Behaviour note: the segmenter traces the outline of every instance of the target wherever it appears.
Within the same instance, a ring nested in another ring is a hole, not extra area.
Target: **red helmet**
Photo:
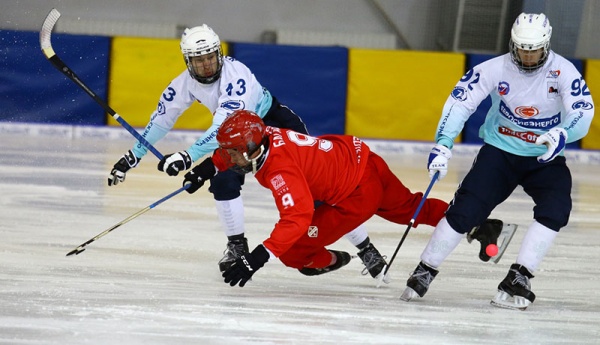
[[[222,155],[228,156],[225,150],[232,149],[243,155],[248,162],[248,166],[244,167],[233,166],[235,171],[241,169],[240,173],[246,173],[251,171],[255,172],[257,168],[258,160],[263,158],[264,149],[263,145],[265,138],[265,125],[261,118],[254,112],[247,110],[236,110],[221,124],[216,137]],[[254,152],[262,150],[256,157],[251,158]],[[222,157],[225,161],[229,161],[230,157]]]
[[[247,110],[236,110],[222,123],[218,131],[216,139],[220,147],[224,149],[234,149],[243,154],[245,153],[249,156],[259,148],[263,141],[265,134],[265,125],[261,118],[254,112]]]

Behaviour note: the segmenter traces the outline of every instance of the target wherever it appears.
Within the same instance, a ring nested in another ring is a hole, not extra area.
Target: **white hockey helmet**
[[[538,14],[533,14],[521,13],[516,19],[511,30],[511,38],[509,44],[509,48],[513,62],[522,70],[526,72],[531,72],[536,70],[540,67],[547,61],[550,49],[550,41],[552,32],[552,28],[546,15],[542,13]],[[543,48],[542,56],[536,64],[529,66],[525,66],[521,60],[518,53],[519,49],[526,51],[534,51]]]
[[[201,83],[206,84],[210,84],[216,81],[220,76],[223,63],[222,59],[223,59],[220,40],[217,34],[210,27],[205,24],[191,28],[186,28],[182,35],[180,46],[186,64],[189,72],[192,77]],[[194,57],[209,54],[217,51],[217,70],[215,74],[209,77],[203,77],[197,74],[191,63],[191,58]]]

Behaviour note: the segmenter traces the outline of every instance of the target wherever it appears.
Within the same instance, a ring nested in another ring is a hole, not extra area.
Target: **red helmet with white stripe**
[[[220,148],[224,150],[234,150],[243,155],[248,162],[248,166],[240,167],[244,173],[252,171],[256,171],[258,161],[263,155],[266,138],[265,131],[266,126],[260,117],[254,112],[247,110],[236,110],[222,123],[217,133],[216,138]],[[260,151],[258,155],[252,156],[258,151]]]

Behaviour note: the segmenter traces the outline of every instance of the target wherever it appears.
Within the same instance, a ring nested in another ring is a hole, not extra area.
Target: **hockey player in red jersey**
[[[261,118],[251,111],[243,110],[235,112],[222,123],[217,135],[219,146],[215,153],[185,175],[184,183],[192,183],[187,192],[193,193],[219,171],[231,169],[244,173],[253,172],[259,184],[271,190],[281,217],[268,238],[251,252],[244,255],[222,274],[228,284],[243,287],[253,274],[271,258],[276,256],[285,265],[297,269],[305,275],[317,275],[335,270],[349,263],[351,257],[349,253],[325,249],[346,234],[375,215],[399,224],[408,224],[422,197],[422,193],[412,193],[391,171],[382,158],[370,150],[366,144],[356,137],[345,135],[329,135],[314,137],[289,130],[265,126]],[[435,226],[443,216],[448,204],[442,200],[429,198],[425,202],[414,224],[424,224]],[[315,201],[322,203],[315,208]]]

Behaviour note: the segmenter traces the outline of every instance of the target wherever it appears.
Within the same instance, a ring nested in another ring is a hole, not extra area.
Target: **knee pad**
[[[236,198],[240,196],[241,187],[244,183],[245,179],[245,175],[239,174],[231,170],[226,170],[228,171],[220,172],[211,179],[209,190],[213,195],[215,200],[230,200]]]

